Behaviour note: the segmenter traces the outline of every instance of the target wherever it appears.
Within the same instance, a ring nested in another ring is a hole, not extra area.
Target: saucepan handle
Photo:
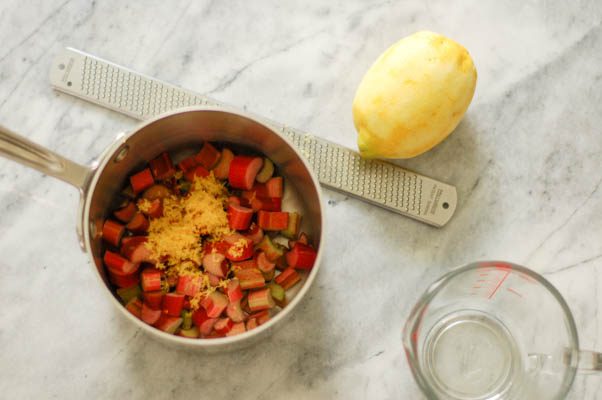
[[[4,156],[17,162],[35,169],[43,173],[60,179],[78,188],[82,193],[92,172],[90,168],[81,165],[67,159],[23,137],[0,125],[0,155]]]

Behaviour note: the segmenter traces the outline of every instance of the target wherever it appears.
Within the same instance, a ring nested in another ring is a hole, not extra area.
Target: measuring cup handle
[[[592,351],[582,350],[579,353],[579,362],[578,367],[581,372],[602,372],[602,353]]]

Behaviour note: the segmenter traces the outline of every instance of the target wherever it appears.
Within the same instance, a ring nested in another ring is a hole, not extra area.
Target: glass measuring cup
[[[506,262],[491,261],[472,263],[451,271],[430,286],[414,307],[404,327],[403,340],[407,358],[413,374],[422,391],[431,399],[460,399],[464,400],[505,399],[561,399],[565,397],[573,382],[577,370],[602,371],[602,353],[580,351],[574,319],[566,303],[559,293],[545,278],[526,268]]]

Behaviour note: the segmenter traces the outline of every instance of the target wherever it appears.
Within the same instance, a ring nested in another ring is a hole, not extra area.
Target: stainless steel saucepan
[[[86,167],[64,158],[0,126],[0,154],[6,157],[64,181],[79,189],[81,196],[77,231],[82,249],[89,254],[95,267],[95,273],[105,286],[107,295],[120,313],[150,335],[170,344],[208,350],[232,349],[248,345],[269,332],[292,312],[309,288],[317,273],[323,251],[323,229],[322,202],[318,181],[306,163],[289,141],[268,127],[243,113],[220,107],[193,107],[179,110],[161,115],[140,125],[129,133],[121,136],[104,152],[92,166]],[[301,211],[303,218],[302,229],[308,233],[318,248],[318,256],[314,268],[304,278],[303,283],[293,295],[289,304],[267,323],[241,335],[216,339],[188,339],[167,334],[144,323],[129,313],[116,298],[106,275],[102,260],[103,248],[101,237],[102,224],[112,208],[114,200],[127,181],[130,174],[164,151],[169,151],[177,161],[177,154],[199,146],[204,141],[223,142],[260,152],[274,161],[285,179],[286,187],[283,202],[283,209]]]

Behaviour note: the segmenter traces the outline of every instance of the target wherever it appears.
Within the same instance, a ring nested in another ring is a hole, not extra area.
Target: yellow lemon
[[[364,76],[357,90],[353,104],[354,123],[358,133],[358,146],[361,155],[368,158],[408,158],[416,156],[432,148],[448,136],[460,122],[472,99],[476,85],[477,75],[473,61],[465,48],[451,39],[432,32],[422,31],[403,38],[388,49],[377,59]]]

